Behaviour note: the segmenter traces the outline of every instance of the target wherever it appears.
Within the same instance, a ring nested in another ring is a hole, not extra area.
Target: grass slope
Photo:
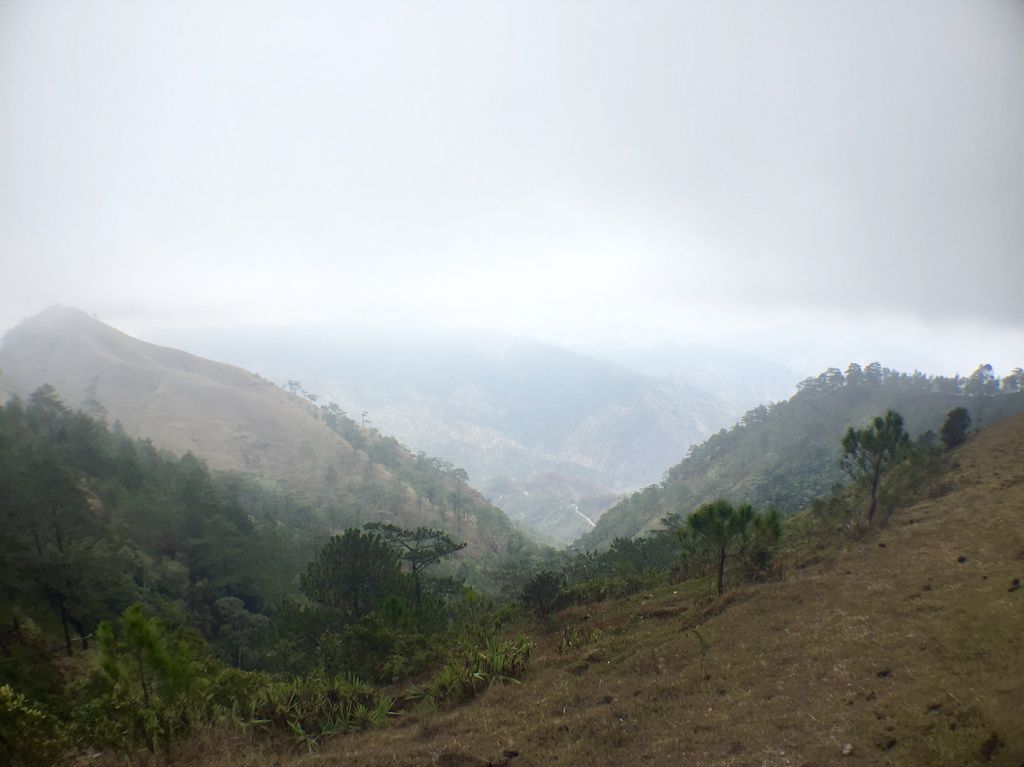
[[[943,494],[896,513],[889,526],[862,541],[792,553],[783,581],[738,589],[712,600],[701,583],[667,588],[626,600],[572,609],[558,617],[560,624],[585,636],[596,629],[596,640],[562,651],[558,630],[542,638],[523,685],[492,688],[471,704],[453,710],[407,716],[388,729],[333,740],[321,754],[277,759],[282,767],[330,767],[344,765],[625,765],[629,764],[774,765],[1020,765],[1024,760],[1024,591],[1011,585],[1024,574],[1024,415],[985,428],[955,455]],[[208,758],[207,764],[241,764],[238,755]]]
[[[469,553],[477,555],[500,549],[502,543],[521,535],[506,516],[475,491],[418,461],[395,441],[349,422],[349,439],[327,426],[312,403],[240,368],[135,339],[75,309],[55,305],[8,332],[0,349],[0,396],[15,394],[25,397],[45,382],[53,386],[66,404],[90,411],[89,400],[99,402],[109,423],[119,422],[130,436],[149,439],[157,446],[179,455],[191,451],[214,469],[257,475],[283,485],[312,502],[336,510],[339,527],[381,520],[407,527],[426,526],[444,528],[469,544]],[[407,478],[417,477],[416,487]]]

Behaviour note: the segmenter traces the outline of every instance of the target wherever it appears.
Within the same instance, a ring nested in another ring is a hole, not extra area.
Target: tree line
[[[591,548],[607,547],[615,537],[629,537],[654,528],[662,518],[679,508],[693,508],[719,497],[743,498],[756,506],[776,508],[785,514],[793,513],[827,493],[844,475],[838,463],[841,447],[834,435],[844,433],[848,427],[891,409],[904,415],[909,430],[937,432],[950,409],[962,407],[976,424],[989,423],[1024,409],[1024,393],[1020,368],[998,381],[989,365],[982,365],[968,378],[905,374],[873,363],[864,367],[852,363],[845,372],[833,368],[805,381],[790,399],[752,408],[731,428],[722,430],[689,449],[685,458],[666,472],[661,482],[637,491],[605,513],[579,544]]]

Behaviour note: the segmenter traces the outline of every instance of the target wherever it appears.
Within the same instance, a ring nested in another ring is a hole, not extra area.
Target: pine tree
[[[940,436],[943,443],[950,450],[964,443],[967,437],[967,432],[971,424],[971,416],[965,407],[957,407],[949,412],[941,429]]]
[[[868,489],[870,494],[870,505],[866,515],[868,523],[872,521],[877,510],[879,484],[884,471],[899,462],[910,445],[909,437],[904,428],[902,415],[889,409],[884,418],[877,416],[867,429],[856,430],[851,426],[841,442],[844,452],[839,465],[854,481]]]

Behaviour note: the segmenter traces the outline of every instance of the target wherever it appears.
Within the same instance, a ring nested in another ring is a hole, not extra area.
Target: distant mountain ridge
[[[615,537],[632,537],[652,529],[668,514],[689,515],[700,503],[723,497],[735,502],[750,502],[760,507],[771,506],[786,514],[801,509],[814,498],[826,494],[834,482],[844,479],[838,467],[841,439],[848,426],[864,427],[871,418],[893,408],[904,416],[908,431],[915,436],[929,430],[937,432],[950,410],[961,405],[969,410],[976,426],[984,425],[1024,410],[1024,374],[1019,367],[999,384],[990,366],[983,365],[969,378],[930,377],[920,373],[904,374],[873,363],[867,366],[851,365],[845,373],[833,368],[802,382],[790,400],[749,410],[732,429],[720,431],[698,446],[694,446],[684,460],[667,471],[664,481],[636,492],[606,512],[578,545],[588,549],[608,546]]]
[[[587,531],[608,505],[625,492],[657,480],[695,444],[733,421],[748,407],[763,401],[748,389],[737,388],[727,376],[715,386],[695,386],[685,375],[686,360],[678,354],[671,359],[671,374],[652,375],[609,360],[528,339],[481,332],[430,333],[413,329],[404,335],[360,333],[347,329],[306,328],[204,333],[193,342],[276,380],[298,379],[307,390],[348,410],[411,446],[445,458],[466,469],[472,483],[514,517],[554,541],[564,543]],[[792,390],[788,371],[765,362],[767,383],[760,387],[781,397]],[[757,358],[744,357],[742,361],[757,375]],[[691,350],[688,359],[692,364],[700,356]]]
[[[149,438],[157,446],[179,454],[191,451],[216,469],[258,474],[333,508],[338,526],[371,521],[387,521],[407,526],[425,525],[457,531],[478,550],[500,548],[503,541],[517,534],[505,515],[457,479],[444,474],[428,461],[419,461],[397,443],[336,416],[333,429],[315,404],[237,367],[135,339],[77,310],[55,305],[8,332],[0,349],[0,394],[26,396],[45,382],[53,386],[66,404],[120,423],[129,435]]]
[[[745,352],[699,344],[664,342],[650,347],[622,347],[593,351],[596,355],[650,376],[683,382],[688,385],[712,392],[736,412],[737,417],[745,410],[755,404],[767,404],[790,396],[794,391],[798,376],[786,366]]]

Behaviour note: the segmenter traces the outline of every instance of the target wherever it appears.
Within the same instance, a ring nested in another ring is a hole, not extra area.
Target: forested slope
[[[256,627],[282,598],[296,590],[298,574],[322,534],[314,511],[279,493],[250,484],[240,477],[217,478],[191,453],[179,458],[69,409],[49,390],[40,390],[25,404],[15,400],[0,409],[0,604],[9,626],[10,609],[20,610],[63,638],[67,649],[87,643],[99,622],[114,617],[131,604],[140,603],[170,622],[201,627],[212,639],[217,633],[217,601],[226,598],[241,600],[238,621]]]
[[[67,405],[119,425],[130,436],[148,438],[157,446],[180,455],[190,451],[205,460],[212,469],[243,472],[284,489],[329,512],[329,521],[337,529],[379,520],[410,527],[422,525],[444,528],[469,543],[471,554],[499,550],[519,534],[505,515],[462,481],[451,466],[421,454],[416,456],[393,439],[359,426],[335,405],[309,401],[239,368],[137,340],[74,309],[55,306],[11,329],[0,348],[0,392],[26,397],[38,387],[49,383]]]
[[[377,723],[388,716],[394,701],[374,686],[424,675],[444,663],[460,641],[493,636],[494,607],[471,586],[498,568],[498,557],[484,552],[470,561],[461,541],[436,529],[374,524],[332,535],[331,510],[243,475],[212,472],[192,453],[178,457],[64,405],[49,386],[0,406],[0,763],[18,767],[76,763],[77,751],[105,749],[120,763],[135,763],[141,749],[168,756],[178,743],[213,726],[254,727],[285,744],[299,737],[311,747],[328,735]]]
[[[816,534],[785,552],[785,575],[765,584],[738,586],[721,598],[710,597],[696,582],[672,583],[630,596],[570,609],[550,621],[521,685],[495,687],[464,708],[423,713],[398,726],[332,742],[322,755],[281,760],[282,767],[473,765],[721,765],[905,765],[917,767],[1014,766],[1024,762],[1024,725],[1019,714],[1024,678],[1020,640],[1024,627],[1024,420],[1020,414],[985,428],[954,454],[929,497],[900,508],[885,527],[833,539]],[[207,762],[211,767],[233,763],[227,756]]]
[[[904,416],[907,428],[915,437],[929,430],[938,431],[949,409],[965,406],[978,427],[1024,409],[1024,374],[1018,369],[999,382],[989,366],[982,366],[969,378],[948,378],[899,373],[874,364],[863,368],[852,364],[845,373],[833,368],[801,383],[796,394],[789,400],[750,410],[730,431],[723,430],[689,451],[687,458],[669,470],[662,482],[639,491],[604,514],[593,531],[578,543],[587,549],[608,546],[615,537],[631,537],[652,529],[666,514],[688,514],[701,503],[719,497],[747,501],[759,506],[771,506],[786,514],[796,511],[827,491],[842,477],[838,464],[840,448],[837,438],[850,426],[861,426],[876,415],[892,408]]]
[[[791,754],[820,764],[844,753],[925,765],[1020,763],[1023,735],[1013,702],[1019,683],[1021,506],[1023,415],[995,422],[954,452],[909,442],[881,485],[896,494],[892,513],[866,518],[864,486],[849,486],[774,528],[769,514],[752,517],[715,588],[716,544],[690,518],[671,531],[633,541],[617,540],[609,551],[490,563],[491,570],[522,607],[495,604],[449,576],[458,570],[426,567],[458,556],[460,545],[444,536],[377,525],[326,540],[315,510],[239,476],[212,475],[197,458],[168,455],[61,404],[49,388],[0,408],[0,758],[13,755],[15,765],[73,764],[83,752],[94,764],[157,763],[173,758],[195,765],[305,764],[296,751],[321,748],[317,764],[606,764],[697,762],[734,765],[738,755],[782,766]],[[990,401],[1014,402],[1013,381]],[[347,736],[395,720],[379,734]]]

